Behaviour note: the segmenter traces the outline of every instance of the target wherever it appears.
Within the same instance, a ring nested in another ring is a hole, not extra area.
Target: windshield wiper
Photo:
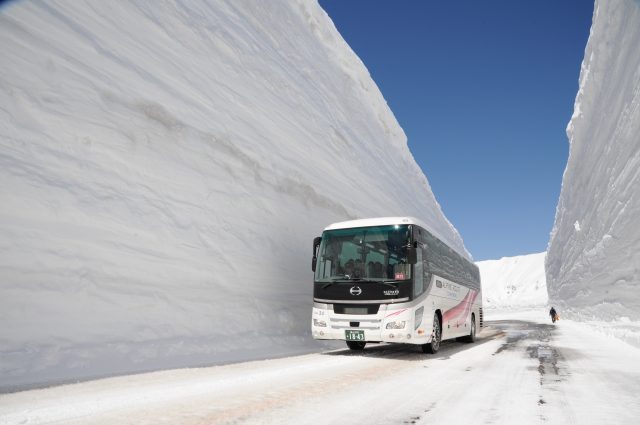
[[[335,277],[330,280],[332,281],[328,283],[324,285],[323,285],[322,289],[325,289],[337,283],[354,282],[361,282],[364,280],[363,279],[359,277],[355,277],[351,278],[347,276],[343,276],[339,277]]]
[[[343,277],[336,277],[331,279],[331,282],[327,283],[324,285],[323,285],[322,289],[325,289],[337,283],[343,282],[347,282],[351,281],[351,279]]]

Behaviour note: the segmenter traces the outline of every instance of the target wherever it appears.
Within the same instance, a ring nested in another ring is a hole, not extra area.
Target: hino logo
[[[362,293],[362,289],[360,287],[356,286],[350,288],[350,294],[354,296],[358,296]]]

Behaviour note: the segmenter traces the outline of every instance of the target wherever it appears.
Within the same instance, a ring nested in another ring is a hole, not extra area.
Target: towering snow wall
[[[567,129],[570,145],[569,160],[564,174],[561,193],[546,260],[546,273],[551,303],[560,304],[576,316],[609,320],[622,317],[640,320],[640,0],[607,0],[596,2],[591,31],[580,75],[580,87],[575,103],[575,110]]]
[[[545,252],[512,257],[506,257],[496,260],[489,260],[476,262],[480,272],[482,285],[483,305],[485,309],[518,309],[526,307],[538,307],[547,305],[548,299],[544,265],[545,257]]]
[[[90,1],[47,1],[13,1],[0,9],[0,331],[0,388],[138,370],[211,363],[217,361],[291,353],[309,344],[309,322],[312,295],[310,262],[312,241],[329,222],[370,216],[413,215],[431,225],[442,238],[466,254],[461,238],[442,213],[423,174],[407,148],[406,137],[366,69],[315,1]]]

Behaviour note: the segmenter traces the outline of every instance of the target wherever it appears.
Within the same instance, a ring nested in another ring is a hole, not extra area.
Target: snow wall
[[[468,255],[456,230],[443,215],[426,179],[407,147],[406,137],[367,71],[316,1],[98,1],[13,1],[0,8],[0,321],[0,390],[112,374],[291,354],[319,348],[310,337],[312,239],[330,222],[373,216],[413,215],[428,223],[441,238]]]
[[[570,145],[568,164],[564,173],[561,192],[546,260],[546,271],[550,303],[559,305],[571,317],[587,320],[640,320],[640,0],[608,0],[596,1],[591,31],[580,73],[580,82],[573,115],[567,129]]]
[[[512,257],[506,257],[496,260],[490,260],[475,262],[479,268],[481,277],[484,309],[508,310],[546,306],[548,301],[544,264],[545,258],[545,252]]]

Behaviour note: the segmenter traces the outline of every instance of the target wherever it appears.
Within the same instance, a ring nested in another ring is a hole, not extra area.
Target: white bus
[[[423,223],[411,217],[388,217],[348,221],[330,225],[313,241],[314,301],[311,326],[313,338],[324,340],[344,340],[351,350],[362,350],[368,342],[374,343],[383,342],[421,345],[423,352],[436,353],[442,340],[458,338],[471,342],[475,341],[477,329],[483,328],[481,285],[478,267],[437,238]]]

